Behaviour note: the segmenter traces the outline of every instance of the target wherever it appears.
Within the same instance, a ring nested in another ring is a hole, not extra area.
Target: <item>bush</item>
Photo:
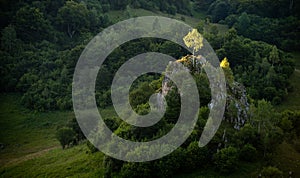
[[[120,171],[124,162],[113,158],[108,156],[104,156],[103,164],[104,168],[104,176],[102,177],[107,178],[116,177],[117,172],[121,172]]]
[[[56,135],[56,136],[60,143],[63,149],[67,146],[70,146],[75,140],[75,135],[76,135],[74,131],[70,128],[66,127],[59,129]]]
[[[99,151],[98,148],[97,148],[89,141],[87,141],[87,146],[91,153],[94,153]]]
[[[282,173],[283,175],[282,170],[281,172],[278,168],[270,166],[268,167],[264,167],[261,173],[264,178],[278,178],[282,177]]]
[[[73,118],[69,121],[67,126],[72,129],[75,134],[75,139],[77,140],[75,140],[77,143],[82,140],[86,139],[84,134],[83,133],[75,117]]]
[[[247,144],[241,149],[240,154],[240,159],[245,161],[252,162],[256,160],[257,152],[256,148],[254,147],[250,144]]]
[[[179,148],[169,155],[161,159],[156,162],[157,163],[155,168],[157,169],[159,174],[156,176],[153,175],[152,177],[167,177],[165,178],[171,177],[175,177],[173,176],[177,173],[175,172],[180,172],[180,171],[183,167],[187,166],[186,159],[185,151],[180,147]]]
[[[231,147],[225,148],[224,148],[219,151],[215,154],[214,155],[213,160],[214,158],[214,162],[218,170],[222,173],[230,173],[236,170],[237,169],[238,161],[238,151],[236,148],[229,146]]]
[[[193,141],[195,142],[190,143],[186,151],[186,165],[188,168],[186,169],[195,169],[201,167],[203,167],[208,164],[209,151],[208,151],[207,147],[204,147],[200,148],[197,141]]]
[[[148,178],[152,178],[152,172],[151,167],[152,167],[150,162],[146,162],[142,163],[128,163],[124,164],[121,170],[121,177],[126,178],[141,178],[139,177]]]

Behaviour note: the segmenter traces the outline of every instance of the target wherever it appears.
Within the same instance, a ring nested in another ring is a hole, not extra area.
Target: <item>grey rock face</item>
[[[248,114],[247,114],[250,107],[247,99],[246,88],[241,84],[237,82],[234,82],[230,84],[227,84],[227,91],[226,106],[224,120],[233,124],[235,129],[239,130],[240,128],[244,126],[244,125],[248,119]],[[165,77],[162,82],[162,88],[160,92],[157,96],[158,96],[157,100],[160,108],[163,108],[164,101],[163,97],[165,97],[174,85],[171,80],[166,76],[170,75],[175,74],[182,69],[182,68],[178,61],[174,62],[170,62],[168,67],[167,68],[165,73]],[[195,63],[194,70],[195,68],[194,72],[197,72],[202,71],[203,66],[203,64],[204,66],[206,61],[202,59],[201,62],[198,58]],[[210,103],[208,104],[208,108],[210,109],[215,106],[214,105],[215,103],[213,99],[212,99]],[[186,69],[191,71],[189,65]],[[220,97],[224,97],[221,92]],[[190,57],[189,60],[193,60]]]

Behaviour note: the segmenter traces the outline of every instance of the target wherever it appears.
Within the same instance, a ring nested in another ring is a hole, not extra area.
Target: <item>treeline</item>
[[[71,85],[73,72],[77,61],[86,44],[98,33],[104,28],[115,22],[115,19],[110,19],[106,13],[111,10],[122,10],[129,5],[138,7],[143,5],[143,2],[151,3],[155,9],[166,11],[171,6],[175,9],[177,7],[183,10],[186,5],[190,4],[183,1],[159,1],[155,2],[141,1],[104,1],[89,0],[85,1],[1,1],[1,37],[0,66],[1,70],[0,89],[1,92],[19,92],[23,93],[22,102],[28,108],[41,111],[60,109],[71,109],[72,105],[71,96]],[[119,47],[109,58],[106,64],[98,74],[105,79],[97,80],[97,91],[98,100],[104,101],[104,105],[110,104],[108,88],[114,73],[123,62],[132,57],[143,52],[152,51],[159,51],[163,53],[175,54],[174,57],[179,58],[181,53],[177,46],[169,42],[158,42],[145,39],[132,43],[126,47]],[[139,48],[133,45],[148,46]]]
[[[159,11],[175,15],[173,14],[179,13],[189,15],[191,15],[191,11],[190,0],[167,0],[163,1],[157,0],[153,0],[149,1],[145,0],[100,0],[100,4],[105,4],[111,8],[113,10],[125,10],[127,6],[131,6],[134,8],[141,8],[152,11]]]
[[[179,13],[184,14],[191,15],[191,5],[190,0],[164,0],[166,1],[153,0],[149,1],[145,0],[73,0],[73,2],[85,5],[88,9],[93,11],[93,13],[104,13],[108,12],[112,10],[125,10],[129,6],[133,8],[141,8],[153,11],[161,11],[166,13],[173,14]],[[19,9],[27,5],[33,7],[37,7],[48,17],[54,19],[56,15],[61,7],[65,5],[68,0],[41,1],[29,0],[13,0],[9,1],[1,1],[0,4],[1,14],[0,20],[1,24],[0,28],[2,29],[13,21],[16,13]],[[81,19],[72,19],[79,21]],[[76,14],[81,15],[85,16],[85,14]]]
[[[294,51],[298,50],[300,46],[299,42],[300,36],[299,28],[300,20],[299,22],[300,3],[296,1],[284,0],[273,1],[269,0],[256,0],[252,1],[248,0],[194,0],[195,4],[194,8],[199,11],[206,12],[207,18],[214,22],[224,23],[230,27],[235,27],[237,30],[239,35],[255,40],[264,41],[274,45],[286,51]]]
[[[273,1],[271,0],[193,0],[194,4],[195,4],[194,8],[196,11],[205,12],[211,15],[212,21],[217,22],[224,19],[231,14],[240,14],[244,12],[250,14],[254,14],[262,17],[277,18],[281,18],[290,16],[294,16],[299,17],[300,15],[300,4],[298,1],[282,0]]]
[[[265,18],[252,14],[248,14],[245,12],[240,15],[231,15],[221,22],[231,27],[235,27],[238,32],[238,34],[251,39],[256,40],[264,41],[268,43],[273,44],[286,51],[297,51],[300,47],[300,33],[299,26],[300,22],[298,18],[291,16],[283,18],[279,18],[275,19],[265,17]]]
[[[276,105],[281,103],[285,98],[286,95],[293,89],[288,80],[294,71],[294,64],[289,55],[278,49],[276,46],[268,44],[264,42],[256,41],[237,35],[237,31],[233,28],[224,34],[220,34],[217,30],[215,33],[204,33],[204,35],[216,51],[220,59],[227,57],[230,63],[236,80],[246,86],[248,94],[254,99],[266,99]]]
[[[74,68],[81,53],[88,41],[102,29],[113,23],[115,19],[110,19],[105,12],[114,9],[124,9],[138,1],[105,1],[88,0],[84,1],[4,1],[5,6],[0,6],[3,10],[1,17],[8,17],[8,21],[2,21],[0,63],[1,71],[0,88],[1,92],[19,92],[23,93],[22,101],[25,106],[31,109],[40,111],[60,109],[71,109],[72,105],[71,96],[71,85]],[[234,28],[224,34],[219,33],[215,25],[210,25],[211,30],[204,35],[217,52],[220,59],[228,58],[234,73],[236,80],[244,84],[253,99],[265,99],[279,105],[292,88],[288,81],[289,76],[293,73],[293,63],[285,53],[278,48],[296,49],[299,42],[297,38],[299,32],[294,33],[298,22],[296,17],[288,17],[289,23],[284,25],[285,20],[264,18],[254,15],[244,13],[240,15],[229,15],[223,22]],[[96,94],[98,105],[104,107],[111,105],[110,92],[109,88],[115,72],[126,60],[138,54],[153,51],[171,55],[176,58],[184,56],[188,53],[177,45],[167,41],[156,39],[140,39],[125,44],[116,49],[107,59],[99,72],[96,87]],[[180,1],[146,1],[160,8],[161,3],[171,4],[181,9],[185,9],[184,5],[189,6],[190,2]],[[212,8],[215,3],[222,3],[219,1],[205,1],[206,5]],[[206,90],[202,90],[205,98],[201,98],[206,104],[209,98]],[[195,9],[202,1],[196,1],[191,3]],[[257,41],[252,41],[251,39],[267,41],[273,45]],[[154,76],[145,76],[141,81],[149,79]],[[203,26],[199,25],[198,30],[203,32]],[[262,21],[257,29],[256,21]],[[235,1],[241,5],[245,1]],[[283,17],[290,14],[283,13]],[[266,30],[273,24],[273,28]],[[135,94],[144,92],[135,91]],[[278,26],[283,27],[277,30]],[[221,2],[228,3],[226,0]]]
[[[71,99],[71,88],[73,72],[79,56],[89,40],[101,30],[112,23],[105,14],[97,1],[78,2],[74,1],[20,1],[16,2],[12,1],[5,1],[6,7],[0,7],[6,10],[2,12],[5,16],[9,16],[7,24],[1,23],[6,26],[1,30],[1,71],[0,90],[3,92],[23,92],[22,103],[28,108],[41,111],[59,109],[71,109],[72,104]]]

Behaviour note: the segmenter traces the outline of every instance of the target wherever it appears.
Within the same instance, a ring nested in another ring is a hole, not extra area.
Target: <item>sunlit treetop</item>
[[[186,56],[185,56],[180,59],[176,60],[176,62],[184,63],[189,61],[189,58],[192,56],[188,55]]]
[[[229,68],[230,66],[230,65],[227,58],[225,57],[220,64],[220,67],[225,68]]]
[[[196,30],[198,29],[194,29],[188,33],[183,39],[186,46],[190,48],[194,48],[192,49],[196,52],[203,47],[203,36]]]

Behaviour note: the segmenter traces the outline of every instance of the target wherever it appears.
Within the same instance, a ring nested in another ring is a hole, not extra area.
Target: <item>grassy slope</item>
[[[300,157],[299,148],[297,152],[295,145],[285,142],[280,145],[276,151],[276,154],[274,158],[273,163],[278,167],[282,169],[286,173],[290,171],[294,172],[294,176],[296,177],[300,177]],[[300,54],[298,51],[297,53],[293,53],[293,57],[295,62],[296,68],[296,69],[293,75],[291,76],[290,81],[292,83],[293,87],[293,92],[289,93],[285,101],[280,105],[275,108],[279,111],[282,111],[287,109],[290,110],[300,110]],[[300,140],[298,139],[299,140],[294,140],[294,142],[298,142],[298,146],[300,144]],[[287,174],[284,175],[287,176]]]
[[[88,149],[85,144],[74,147],[64,150],[60,147],[59,143],[55,138],[56,129],[61,126],[65,125],[73,117],[73,112],[60,112],[34,113],[29,111],[22,107],[19,101],[20,97],[19,95],[7,94],[0,94],[0,135],[0,143],[5,144],[5,148],[0,151],[0,177],[67,177],[71,176],[84,177],[92,177],[101,176],[103,173],[102,163],[103,155],[101,152],[92,155],[87,153]],[[102,113],[106,116],[112,113],[110,108]]]
[[[58,146],[59,142],[55,138],[55,130],[60,126],[66,124],[67,120],[74,115],[70,112],[59,112],[39,113],[35,113],[25,109],[21,105],[19,101],[21,97],[19,95],[3,94],[0,97],[1,104],[0,102],[0,143],[5,144],[5,149],[0,150],[0,165],[5,163],[12,159],[19,157],[45,149]]]
[[[191,17],[186,15],[179,14],[173,15],[163,13],[159,11],[157,11],[155,12],[143,9],[130,9],[130,15],[131,17],[150,16],[162,16],[171,18],[179,20],[183,20],[181,19],[184,18],[184,22],[193,27],[197,27],[197,26],[202,20],[202,23],[205,19],[205,15],[203,14],[198,13],[194,13],[195,17]],[[113,22],[116,22],[130,18],[124,15],[124,11],[111,11],[107,13],[107,14]],[[227,31],[228,29],[227,25],[215,24],[212,23],[211,25],[216,25],[220,33],[223,33]],[[205,31],[209,31],[210,25],[205,25]]]
[[[275,156],[273,163],[284,170],[282,171],[290,171],[294,172],[294,176],[296,177],[300,177],[300,157],[299,148],[297,152],[294,145],[284,142],[284,143],[280,145]],[[286,99],[281,105],[276,108],[281,111],[287,109],[292,110],[296,110],[300,111],[300,52],[298,52],[293,54],[294,59],[296,67],[296,69],[290,80],[293,86],[294,87],[293,92],[289,93]],[[300,142],[299,138],[296,142]]]
[[[284,173],[284,177],[288,177],[288,172],[291,171],[293,172],[294,177],[300,177],[300,156],[299,149],[298,147],[298,152],[295,148],[295,146],[289,143],[285,142],[283,142],[277,149],[273,159],[273,164],[277,167],[281,169]],[[298,145],[300,144],[300,140],[298,138]]]
[[[88,153],[88,149],[85,144],[83,144],[78,146],[63,150],[60,148],[56,148],[42,155],[37,158],[30,159],[17,164],[14,164],[0,168],[0,177],[103,177],[104,170],[102,166],[103,160],[103,154],[99,152],[94,154]]]
[[[54,136],[56,129],[59,125],[64,125],[69,118],[73,117],[73,113],[69,112],[37,113],[32,113],[22,107],[19,102],[20,95],[9,95],[0,95],[1,103],[1,142],[7,144],[7,147],[1,151],[1,159],[2,163],[0,167],[0,177],[102,177],[104,172],[103,163],[103,155],[100,151],[94,154],[90,154],[85,143],[80,145],[63,150],[55,139]],[[258,165],[254,164],[245,164],[234,174],[226,177],[239,177],[247,175],[257,170]],[[212,170],[204,170],[191,173],[178,175],[178,178],[183,177],[215,177],[219,175]],[[115,116],[116,115],[112,107],[100,111],[103,118]],[[20,147],[15,147],[15,144],[20,144]],[[4,133],[7,138],[4,138]]]
[[[300,110],[300,53],[298,52],[299,53],[294,53],[293,56],[296,66],[296,69],[294,73],[291,77],[290,80],[293,86],[293,92],[289,93],[286,99],[281,105],[276,108],[279,110],[283,110],[287,109],[292,110]]]

